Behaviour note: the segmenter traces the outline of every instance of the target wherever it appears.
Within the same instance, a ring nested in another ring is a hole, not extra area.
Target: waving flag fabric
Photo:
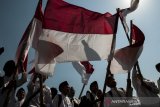
[[[85,84],[87,84],[90,77],[94,70],[92,63],[91,65],[90,62],[86,61],[81,61],[83,62],[72,62],[73,67],[75,68],[77,72],[81,75],[82,79],[82,83]]]
[[[141,53],[143,49],[143,45],[145,38],[143,33],[136,25],[132,25],[131,29],[132,31],[131,38],[132,36],[132,42],[133,44],[129,46],[116,50],[114,54],[114,57],[111,63],[111,67],[110,69],[113,74],[118,73],[124,73],[131,70],[131,69],[138,59],[141,54]]]
[[[139,0],[132,0],[129,8],[124,9],[122,12],[123,16],[125,17],[130,13],[136,10],[138,6],[139,2]]]
[[[112,15],[109,13],[102,14],[85,9],[81,7],[75,6],[67,3],[62,0],[48,0],[48,2],[45,9],[44,15],[43,32],[39,39],[38,44],[37,51],[38,49],[38,62],[36,68],[38,71],[42,71],[41,73],[45,74],[45,72],[48,76],[48,71],[49,69],[54,67],[56,62],[60,63],[62,62],[83,61],[90,61],[108,59],[110,52],[112,42],[113,34],[117,33],[115,32],[114,31],[116,15]]]
[[[23,65],[26,71],[27,66],[28,54],[31,44],[35,49],[38,41],[38,36],[41,34],[42,30],[42,22],[43,18],[42,7],[42,1],[40,0],[39,2],[34,16],[27,28],[23,36],[22,37],[17,49],[16,56],[16,60],[15,58],[16,64],[19,60],[23,61]],[[31,41],[35,40],[34,41],[34,42]]]
[[[30,48],[31,44],[33,47],[36,47],[36,45],[34,45],[35,44],[37,44],[38,39],[37,39],[40,34],[41,34],[42,30],[42,25],[43,15],[41,7],[42,9],[42,1],[40,0],[39,2],[34,16],[27,28],[24,34],[21,39],[20,44],[19,42],[18,48],[16,54],[16,63],[19,60],[25,61],[28,54],[28,52]],[[32,43],[35,43],[33,45],[32,44]],[[35,40],[34,41],[34,42],[31,41]]]
[[[122,19],[123,23],[125,27],[125,31],[128,32],[129,32],[129,30],[128,26],[126,22],[126,16],[130,13],[136,10],[139,4],[139,0],[131,0],[131,2],[130,7],[122,10],[120,16]]]

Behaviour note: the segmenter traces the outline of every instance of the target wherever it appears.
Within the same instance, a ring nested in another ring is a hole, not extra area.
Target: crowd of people
[[[64,81],[60,83],[58,89],[54,87],[49,87],[45,84],[44,83],[47,78],[47,76],[43,76],[35,72],[33,73],[32,74],[30,81],[28,82],[27,89],[27,93],[25,90],[22,86],[23,84],[27,82],[27,75],[28,75],[23,66],[22,61],[19,61],[16,65],[13,60],[8,60],[5,64],[3,68],[3,72],[0,73],[0,107],[160,107],[160,99],[159,95],[160,91],[160,79],[158,79],[157,84],[158,82],[158,86],[156,86],[154,82],[143,77],[138,71],[138,70],[136,66],[133,67],[131,79],[129,79],[128,78],[126,90],[120,87],[118,88],[113,74],[109,74],[105,82],[106,86],[110,88],[111,89],[107,92],[103,93],[102,89],[100,89],[97,81],[94,81],[91,83],[89,88],[85,95],[81,96],[80,98],[76,98],[75,95],[75,91],[74,87],[69,85],[68,81]],[[160,63],[156,65],[156,69],[160,72]],[[0,55],[4,52],[4,48],[0,48]],[[133,88],[135,89],[136,91],[136,95],[138,96],[133,96]],[[41,87],[41,83],[42,81],[42,85]],[[18,77],[21,76],[21,78]]]

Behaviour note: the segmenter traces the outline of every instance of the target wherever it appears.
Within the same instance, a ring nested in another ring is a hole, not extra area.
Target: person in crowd
[[[93,81],[90,85],[90,92],[89,90],[87,95],[86,95],[90,102],[92,103],[93,107],[98,107],[98,102],[95,101],[98,100],[97,93],[98,89],[99,89],[97,81]]]
[[[69,97],[72,104],[72,107],[79,107],[80,101],[79,99],[75,97],[75,91],[73,87],[70,87],[70,90],[68,96]]]
[[[79,107],[93,107],[93,103],[86,97],[89,96],[90,92],[91,91],[87,91],[85,96],[84,94],[80,99],[80,102]]]
[[[0,107],[8,107],[12,106],[14,102],[13,101],[16,88],[19,87],[24,84],[27,80],[27,75],[24,69],[23,65],[21,61],[20,60],[16,66],[15,62],[12,60],[10,60],[6,62],[3,68],[3,70],[5,74],[3,77],[4,81],[4,84],[2,88],[0,99],[1,100]],[[19,80],[19,72],[23,73],[22,74],[21,78]],[[18,65],[20,69],[16,69],[18,68]]]
[[[70,89],[69,85],[67,81],[63,81],[65,82],[60,83],[59,88],[60,94],[57,94],[53,100],[53,107],[73,107],[71,102],[68,96]]]
[[[40,101],[40,96],[41,98],[40,93],[40,74],[36,73],[35,74],[34,72],[33,77],[28,84],[28,91],[25,103],[28,105],[30,106],[28,107],[34,107],[32,106],[40,107],[41,102]],[[43,104],[41,104],[47,107],[52,107],[52,97],[50,88],[46,85],[43,85]],[[47,78],[47,76],[43,76],[43,80],[42,80],[44,83]]]
[[[100,99],[101,99],[103,95],[103,93],[101,89],[98,89],[97,94],[96,94],[99,100]]]
[[[138,96],[141,103],[141,107],[159,107],[160,105],[160,100],[158,96],[159,90],[153,81],[151,81],[142,77],[143,76],[139,74],[135,66],[134,67],[132,73],[132,79],[133,87],[135,88],[137,95]]]
[[[101,89],[98,89],[98,90],[96,94],[98,98],[98,99],[94,102],[98,104],[98,107],[100,107],[101,102],[103,97],[103,93]]]
[[[52,87],[53,88],[49,88],[51,89],[52,99],[53,100],[56,95],[57,95],[58,91],[56,88]]]
[[[104,107],[128,107],[128,104],[126,103],[113,103],[111,104],[112,105],[108,104],[108,101],[107,103],[108,99],[111,101],[110,99],[115,100],[125,100],[126,95],[126,91],[122,88],[117,88],[116,86],[117,84],[113,76],[114,75],[109,75],[106,81],[106,85],[111,89],[106,93],[105,92],[104,98],[105,96],[104,101]]]
[[[16,80],[16,87],[18,87],[24,84],[27,80],[27,74],[25,70],[21,61],[20,60],[16,66],[15,63],[13,60],[10,60],[6,62],[3,68],[4,73],[5,71],[4,79],[5,85],[6,87],[8,83],[14,79]],[[22,76],[19,80],[18,78],[18,74],[21,73],[22,73]],[[20,66],[20,69],[18,69],[18,66]]]
[[[22,88],[18,89],[18,90],[16,94],[17,100],[15,103],[15,107],[21,107],[24,102],[26,93],[24,89]]]

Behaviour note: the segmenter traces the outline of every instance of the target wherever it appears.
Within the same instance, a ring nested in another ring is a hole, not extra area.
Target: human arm
[[[17,66],[16,79],[16,87],[18,87],[22,85],[26,82],[27,82],[27,74],[24,68],[22,61],[18,62]],[[19,80],[18,77],[19,70],[21,70],[21,78]],[[20,68],[20,69],[18,69],[18,65]]]
[[[137,71],[135,66],[134,65],[132,72],[132,82],[133,86],[137,91],[138,85],[137,72]]]

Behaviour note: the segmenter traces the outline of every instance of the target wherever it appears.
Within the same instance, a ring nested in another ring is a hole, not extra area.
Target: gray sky
[[[152,80],[156,82],[160,75],[156,70],[155,66],[160,60],[160,36],[159,38],[160,32],[160,20],[159,22],[160,16],[158,10],[160,10],[159,3],[160,5],[160,0],[140,0],[139,6],[137,10],[127,16],[127,23],[129,24],[131,19],[144,33],[145,35],[144,49],[139,59],[141,70],[144,77]],[[2,71],[5,62],[10,59],[14,59],[16,50],[19,42],[25,30],[33,16],[38,0],[0,0],[0,47],[4,46],[5,51],[0,57],[0,70]],[[78,96],[83,84],[81,83],[81,79],[78,73],[72,67],[71,63],[66,63],[62,64],[57,64],[56,69],[54,75],[47,80],[46,84],[51,87],[58,87],[59,83],[66,80],[70,83],[70,85],[74,87],[76,91],[76,95]],[[69,2],[79,6],[84,7],[90,10],[102,13],[109,12],[113,14],[116,12],[116,8],[124,8],[129,7],[131,0],[66,0]],[[92,81],[97,80],[101,89],[103,88],[104,80],[104,76],[106,71],[107,63],[104,61],[98,61],[94,62],[90,62],[95,66],[95,71],[91,77],[88,84],[85,89],[84,93]],[[128,41],[127,40],[123,29],[121,23],[119,23],[117,35],[117,39],[116,48],[119,48],[128,45]],[[118,87],[126,87],[126,74],[118,74],[115,76],[118,83]],[[30,60],[34,58],[33,50],[28,55],[30,55]],[[43,0],[44,8],[47,0]]]

